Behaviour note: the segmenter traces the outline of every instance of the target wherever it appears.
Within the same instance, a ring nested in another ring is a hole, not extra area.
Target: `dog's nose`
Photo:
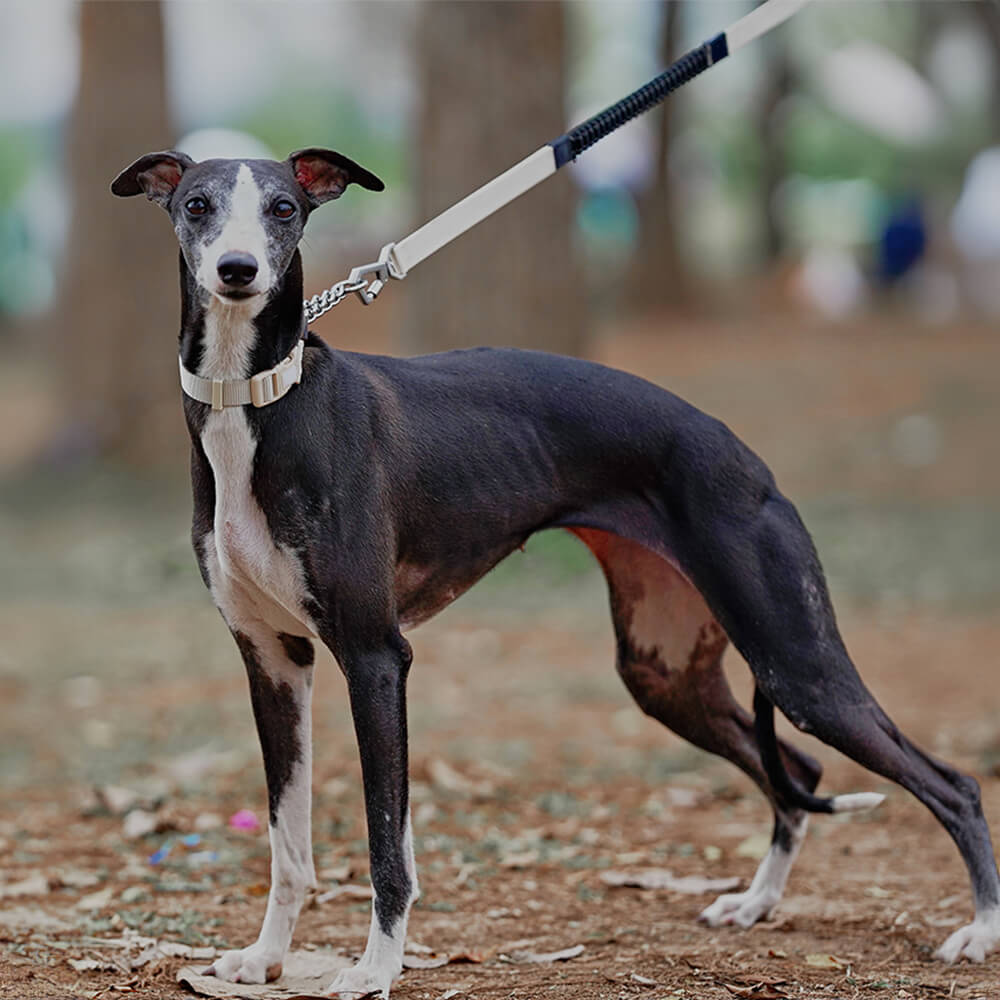
[[[258,272],[258,261],[249,253],[232,252],[223,255],[218,262],[217,269],[220,280],[226,285],[237,286],[247,286],[254,280]]]

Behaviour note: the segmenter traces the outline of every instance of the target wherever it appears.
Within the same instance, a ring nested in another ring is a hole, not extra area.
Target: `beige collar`
[[[180,380],[183,391],[190,397],[200,402],[208,404],[215,410],[251,404],[255,407],[262,407],[281,399],[293,385],[299,384],[302,375],[304,340],[299,339],[289,355],[277,365],[246,379],[232,380],[210,379],[193,374],[184,367],[183,361],[179,359]]]

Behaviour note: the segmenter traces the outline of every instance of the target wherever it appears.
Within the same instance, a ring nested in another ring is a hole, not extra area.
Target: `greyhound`
[[[338,974],[329,988],[334,996],[387,995],[401,968],[408,914],[418,892],[409,815],[405,690],[412,652],[402,633],[440,611],[538,530],[560,527],[592,550],[607,579],[620,675],[641,709],[692,743],[732,761],[757,783],[774,808],[773,842],[747,891],[722,896],[700,914],[705,924],[750,927],[777,905],[805,833],[807,814],[873,807],[883,796],[870,793],[818,798],[819,764],[774,734],[774,705],[797,726],[911,792],[932,811],[954,840],[970,873],[976,916],[942,944],[940,958],[981,960],[1000,943],[1000,880],[976,782],[918,749],[902,734],[867,690],[844,647],[812,540],[765,464],[721,423],[646,380],[593,363],[531,351],[479,348],[400,360],[333,350],[305,327],[299,242],[310,212],[354,185],[380,192],[379,178],[338,152],[310,147],[285,160],[193,160],[181,151],[149,152],[125,169],[111,184],[116,196],[145,195],[168,211],[179,241],[182,309],[179,349],[184,410],[192,444],[193,544],[203,579],[242,653],[263,755],[269,806],[271,888],[257,942],[219,957],[208,971],[226,980],[259,983],[279,977],[301,905],[314,881],[310,826],[311,696],[315,639],[330,648],[346,678],[362,767],[374,898],[368,943],[359,964]],[[756,678],[753,717],[734,702],[720,660],[732,641]]]

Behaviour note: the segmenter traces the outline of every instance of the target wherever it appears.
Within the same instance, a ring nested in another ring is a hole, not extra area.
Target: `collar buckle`
[[[300,383],[302,371],[302,355],[305,341],[299,340],[291,353],[275,367],[253,376],[249,379],[251,402],[254,407],[259,408],[267,405],[283,397],[292,386]]]

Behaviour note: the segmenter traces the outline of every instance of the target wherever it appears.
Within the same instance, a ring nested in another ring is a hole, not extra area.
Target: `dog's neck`
[[[184,256],[180,254],[181,302],[180,356],[186,369],[205,378],[229,380],[243,379],[273,367],[289,355],[304,330],[301,257],[297,249],[279,285],[266,299],[225,302],[201,288],[188,268]]]

